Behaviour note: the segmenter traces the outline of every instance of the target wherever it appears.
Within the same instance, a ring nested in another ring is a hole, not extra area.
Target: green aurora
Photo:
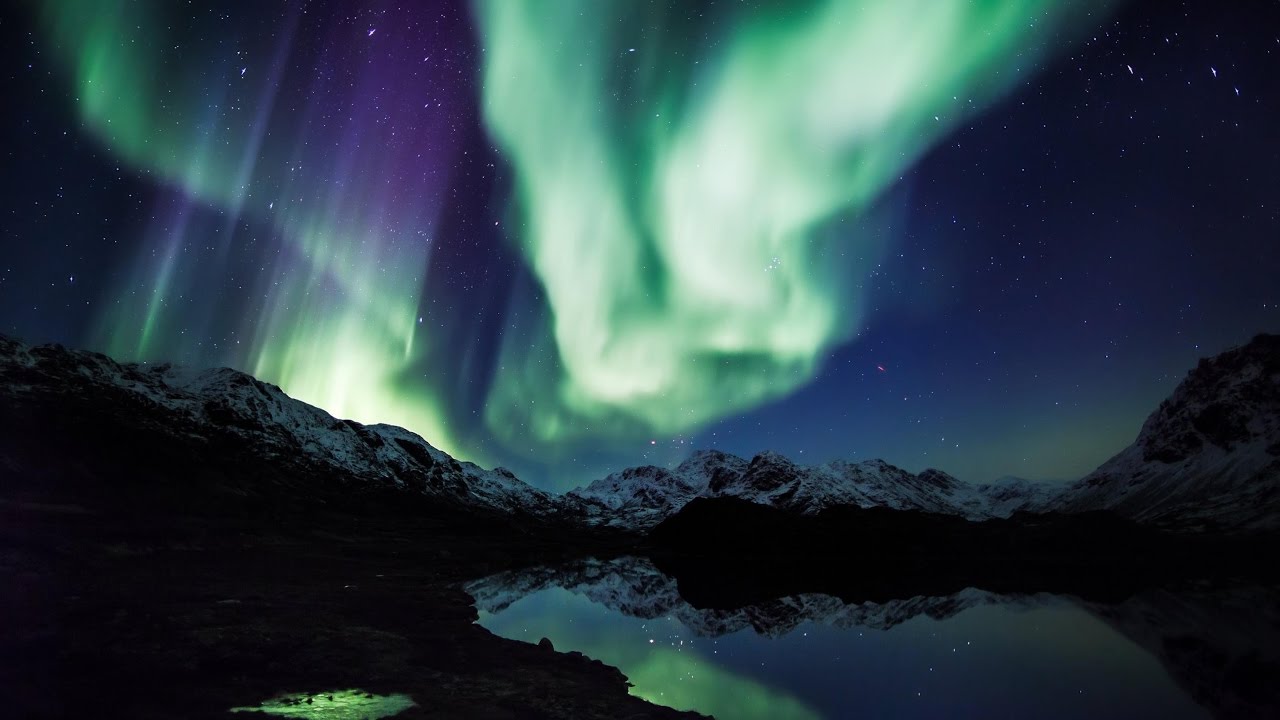
[[[515,170],[521,222],[520,248],[544,290],[549,315],[533,336],[506,337],[503,366],[487,405],[488,424],[499,434],[527,433],[536,446],[596,435],[635,437],[683,433],[790,392],[813,377],[826,350],[854,336],[865,313],[857,287],[877,263],[878,241],[846,230],[931,144],[1032,71],[1049,36],[1080,20],[1090,4],[1024,0],[938,2],[934,0],[768,2],[703,25],[680,20],[693,11],[681,3],[548,3],[489,0],[478,3],[485,48],[484,109],[488,126]],[[666,28],[662,34],[637,37],[632,28]]]
[[[510,311],[483,401],[484,432],[457,432],[474,410],[449,399],[460,378],[435,362],[468,323],[430,309],[441,291],[427,282],[431,245],[447,184],[439,179],[406,181],[406,168],[425,161],[391,152],[407,129],[427,135],[440,130],[359,115],[360,97],[344,100],[355,121],[326,135],[302,129],[332,109],[279,99],[279,87],[317,81],[292,76],[296,7],[266,39],[227,47],[173,28],[161,2],[59,0],[38,6],[47,41],[66,71],[85,130],[127,166],[182,195],[177,208],[154,219],[131,273],[99,315],[97,346],[125,359],[168,359],[192,350],[190,329],[212,312],[193,299],[226,268],[227,240],[196,250],[187,230],[193,214],[215,212],[228,218],[225,239],[241,221],[272,228],[259,265],[241,277],[240,330],[221,358],[341,417],[405,425],[454,455],[479,461],[494,451],[546,460],[573,446],[601,447],[688,432],[794,391],[815,375],[826,353],[857,334],[866,314],[861,289],[889,239],[864,227],[878,200],[935,142],[1031,74],[1049,47],[1101,4],[1044,0],[810,0],[708,9],[682,2],[553,2],[480,0],[472,6],[480,35],[483,121],[513,179],[514,195],[504,230],[535,280],[534,302]],[[356,89],[385,83],[389,67],[354,70]]]
[[[499,636],[529,642],[535,639],[527,634],[530,624],[541,634],[552,636],[556,648],[575,650],[620,668],[633,686],[630,693],[659,705],[709,714],[715,717],[749,720],[817,720],[822,716],[794,695],[755,678],[724,667],[705,654],[712,640],[689,637],[690,643],[672,644],[666,637],[660,642],[644,642],[650,636],[640,628],[643,621],[627,618],[622,620],[589,600],[563,588],[552,588],[519,599],[512,607],[496,614],[480,610],[478,623]],[[661,637],[656,628],[673,626],[671,619],[651,619],[656,637]]]
[[[243,329],[244,339],[224,360],[340,417],[408,426],[448,451],[474,457],[452,439],[431,385],[407,380],[425,354],[418,331],[429,238],[443,194],[437,187],[398,188],[396,194],[409,199],[390,209],[387,190],[399,161],[371,152],[318,155],[307,147],[323,139],[291,130],[323,109],[313,105],[300,111],[277,108],[276,100],[298,15],[292,14],[280,29],[268,77],[250,91],[230,91],[245,74],[226,60],[193,65],[186,59],[228,56],[217,40],[174,32],[163,3],[87,0],[60,0],[42,5],[42,20],[74,79],[77,104],[86,130],[133,169],[180,189],[188,199],[176,212],[153,223],[132,275],[100,318],[97,345],[118,358],[145,360],[167,360],[184,351],[184,332],[201,310],[184,307],[181,301],[224,267],[187,238],[192,213],[209,207],[235,220],[245,217],[269,224],[279,240],[265,251],[262,269],[248,283],[258,301]],[[356,122],[340,138],[353,148],[389,146],[388,130],[377,122]],[[251,56],[252,42],[243,40],[234,58]],[[226,256],[225,244],[211,254]],[[412,227],[412,234],[390,230]]]

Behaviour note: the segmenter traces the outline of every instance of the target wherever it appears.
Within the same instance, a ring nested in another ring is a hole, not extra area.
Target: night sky
[[[239,367],[341,417],[404,425],[455,456],[510,468],[533,483],[562,490],[628,464],[676,462],[697,446],[747,455],[771,448],[804,462],[880,457],[914,471],[934,466],[976,483],[1006,475],[1071,480],[1131,442],[1144,418],[1200,358],[1280,327],[1280,2],[895,1],[365,2],[52,0],[7,4],[0,18],[3,156],[0,196],[0,333],[104,351],[120,359]]]

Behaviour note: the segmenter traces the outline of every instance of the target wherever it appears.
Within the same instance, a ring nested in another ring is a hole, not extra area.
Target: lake
[[[643,558],[615,558],[497,575],[465,586],[476,599],[480,624],[497,635],[535,643],[546,636],[559,651],[578,651],[621,669],[634,685],[632,693],[659,704],[711,714],[719,718],[972,717],[1090,718],[1264,716],[1274,709],[1273,671],[1277,668],[1276,591],[1250,588],[1224,593],[1206,588],[1143,591],[1119,602],[1097,603],[1066,595],[992,593],[970,587],[948,595],[847,603],[829,595],[802,594],[732,609],[697,609],[680,597],[676,582]],[[1259,603],[1271,610],[1260,616]]]

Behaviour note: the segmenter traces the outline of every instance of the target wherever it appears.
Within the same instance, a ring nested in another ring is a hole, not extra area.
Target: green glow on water
[[[499,636],[528,641],[537,640],[527,635],[529,620],[536,619],[538,634],[552,636],[557,647],[576,650],[620,669],[632,684],[631,694],[657,704],[682,710],[692,710],[722,718],[741,718],[747,720],[817,720],[821,715],[791,693],[723,667],[715,658],[705,656],[711,649],[711,640],[688,638],[688,642],[673,642],[658,631],[659,627],[672,627],[660,619],[648,621],[655,633],[652,637],[637,630],[644,620],[626,619],[627,632],[598,622],[609,613],[584,598],[558,587],[544,590],[529,598],[519,600],[507,611],[495,614],[480,611],[479,623]],[[536,607],[554,608],[555,612],[530,618],[524,614]]]
[[[402,694],[382,696],[355,689],[309,694],[299,693],[287,694],[265,701],[259,707],[238,707],[229,709],[234,713],[250,712],[290,718],[303,718],[311,720],[375,720],[394,716],[417,705],[409,696]]]

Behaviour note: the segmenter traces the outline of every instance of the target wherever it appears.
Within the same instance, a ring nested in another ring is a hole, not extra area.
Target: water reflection
[[[274,716],[312,720],[375,720],[395,716],[417,704],[408,696],[403,694],[383,696],[357,689],[312,693],[289,693],[268,700],[256,707],[238,707],[229,709],[231,713],[257,713]]]
[[[1093,603],[1069,596],[996,594],[970,588],[945,596],[847,603],[829,595],[803,594],[731,609],[697,609],[680,597],[676,583],[643,558],[623,558],[497,575],[468,584],[486,628],[502,636],[534,642],[545,636],[560,650],[576,650],[620,668],[634,684],[633,693],[660,704],[712,714],[720,718],[957,717],[1136,717],[1271,716],[1278,704],[1269,679],[1277,676],[1277,592],[1253,588],[1223,593],[1206,588],[1143,592],[1113,604]]]

